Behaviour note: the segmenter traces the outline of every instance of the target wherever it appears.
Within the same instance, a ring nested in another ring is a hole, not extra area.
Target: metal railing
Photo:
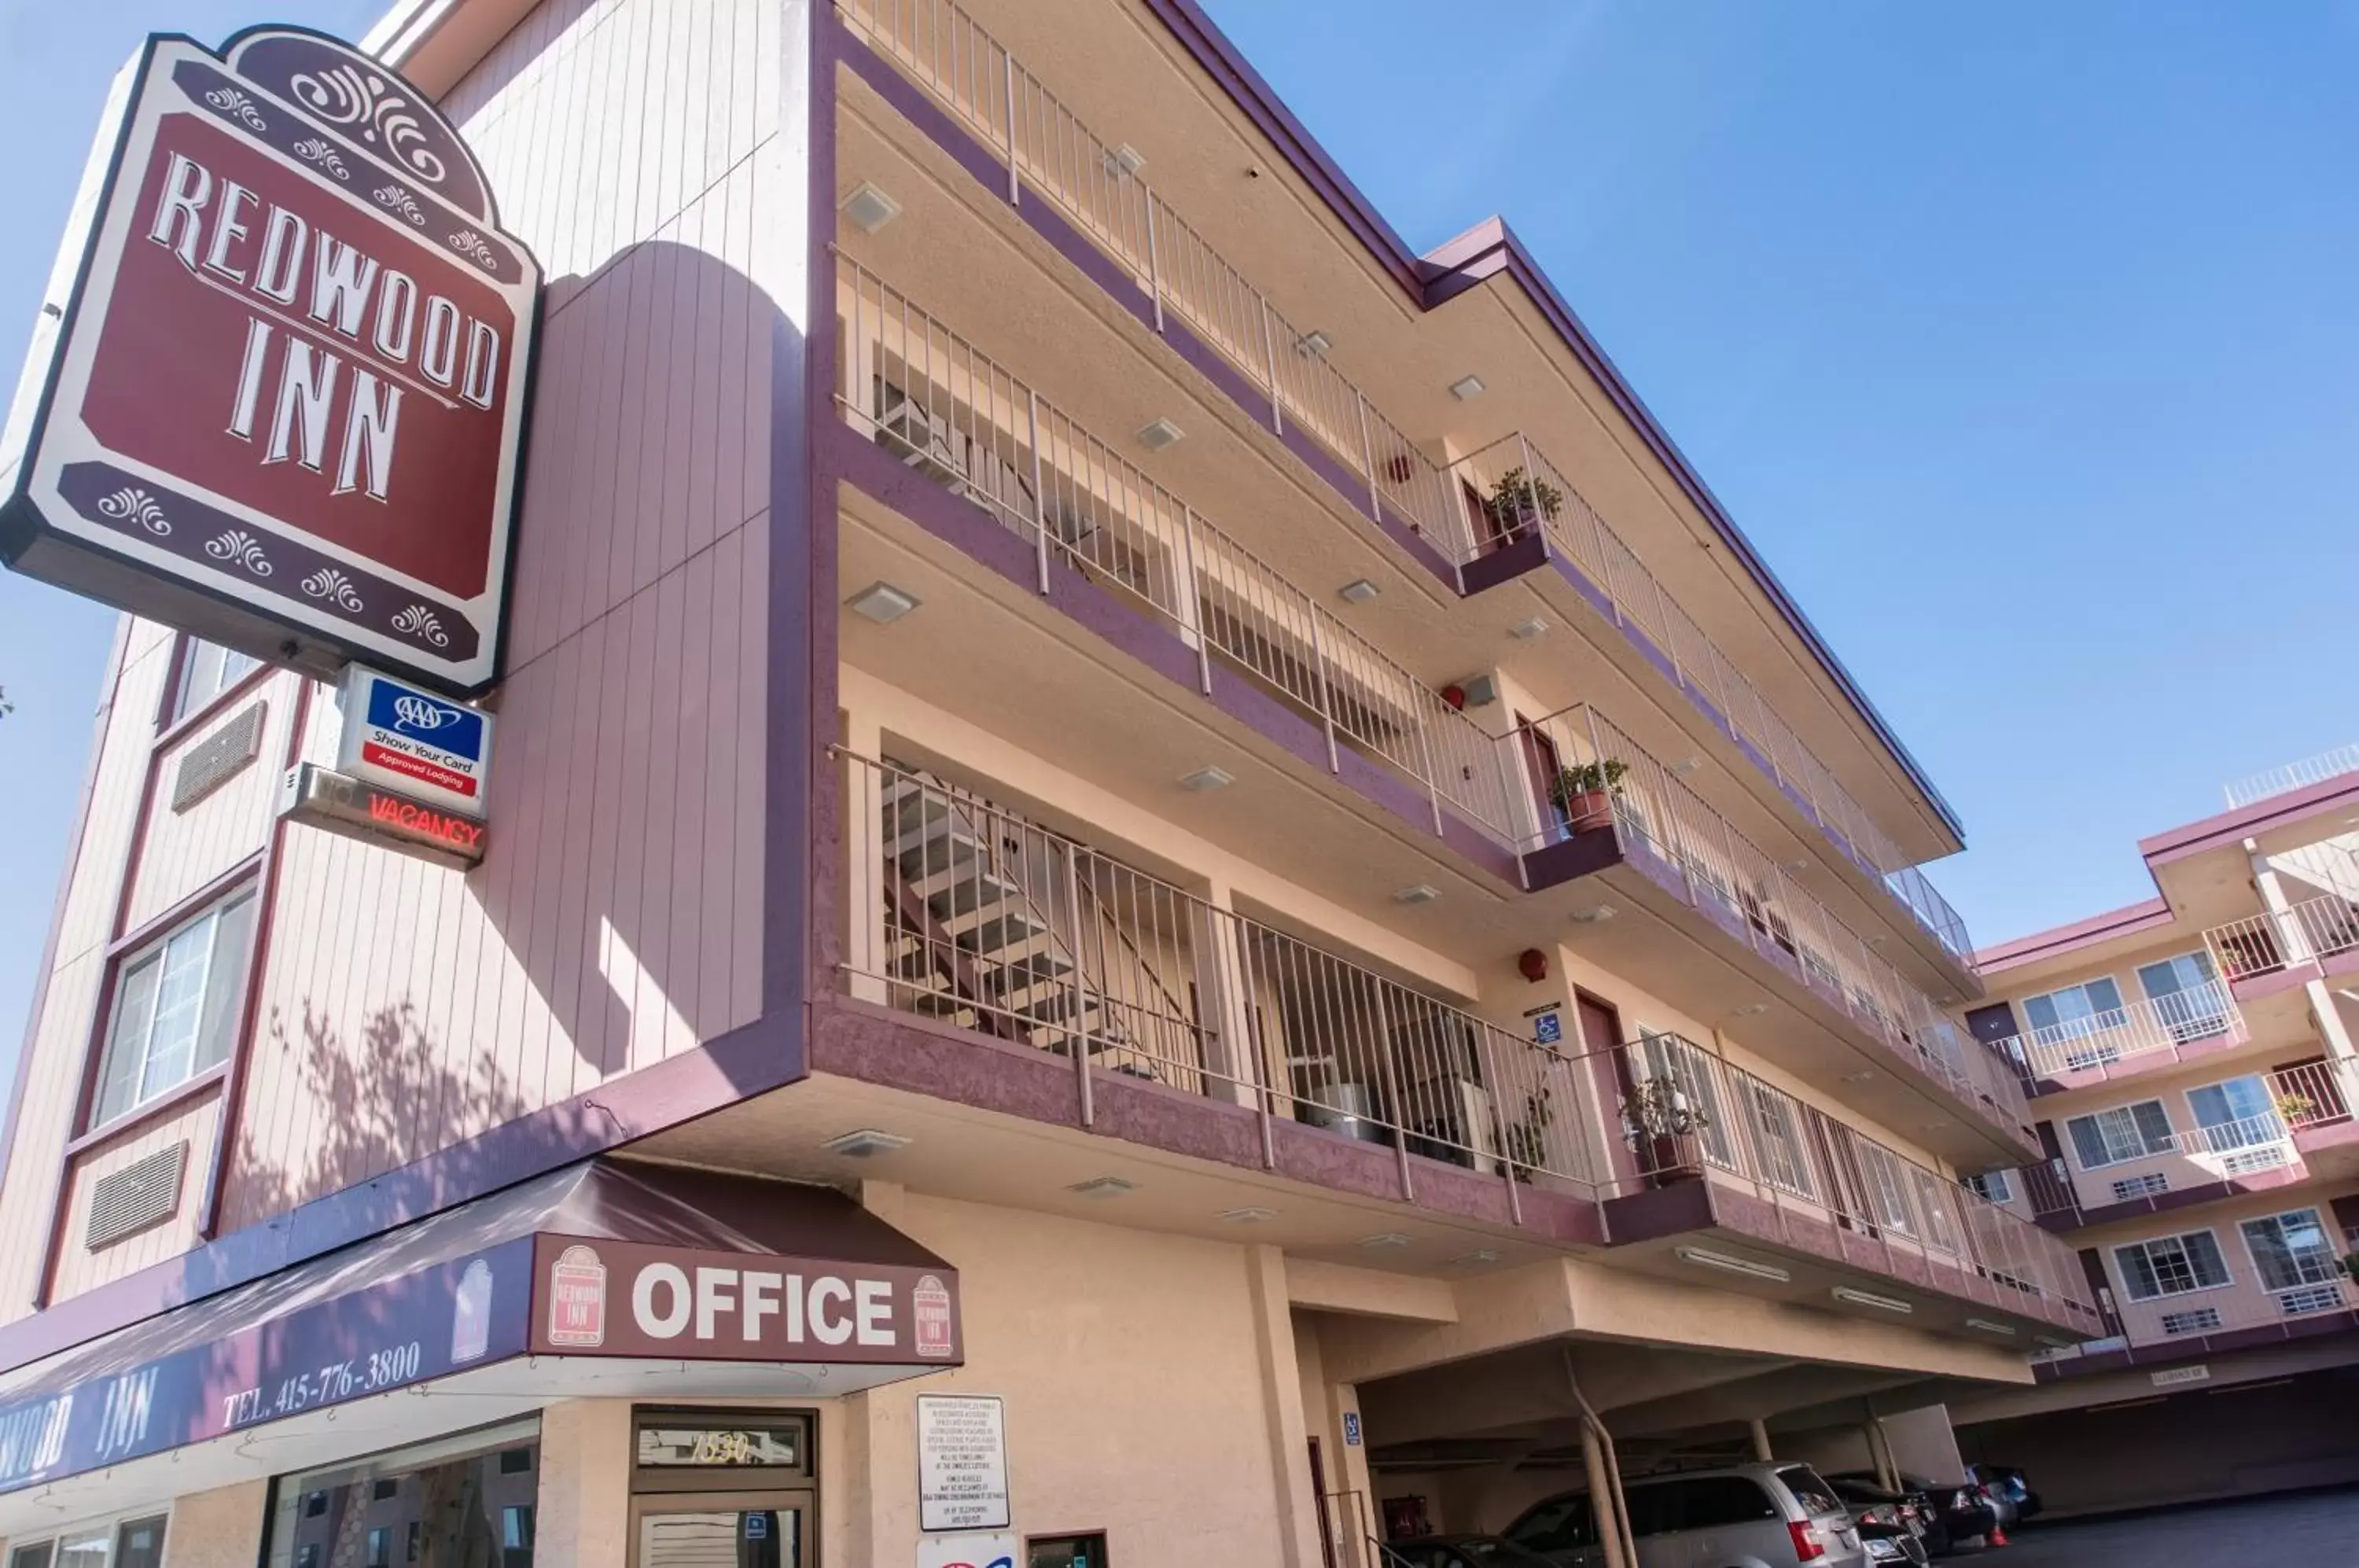
[[[1779,1207],[1799,1206],[1900,1252],[1939,1258],[2016,1290],[2080,1310],[2094,1323],[2095,1308],[2073,1248],[2046,1230],[1676,1034],[1651,1034],[1620,1048],[1614,1066],[1624,1142],[1642,1173],[1654,1181],[1680,1172],[1709,1172],[1738,1182]]]
[[[898,764],[845,754],[849,926],[843,965],[851,994],[1067,1057],[1075,1063],[1086,1121],[1092,1073],[1110,1072],[1245,1104],[1263,1116],[1267,1158],[1270,1117],[1284,1117],[1396,1149],[1406,1179],[1413,1153],[1508,1179],[1596,1195],[1603,1174],[1593,1099],[1571,1058],[1515,1037],[1470,1013],[1259,920],[1223,908],[954,785]]]
[[[2359,949],[2359,909],[2348,898],[2325,893],[2296,902],[2284,910],[2269,910],[2212,927],[2204,934],[2220,975],[2231,982]]]
[[[2229,1156],[2287,1143],[2291,1138],[2287,1125],[2276,1112],[2270,1111],[2237,1119],[2174,1131],[2172,1143],[2178,1152],[2188,1157]]]
[[[839,256],[837,304],[842,328],[836,396],[845,419],[914,469],[977,503],[1037,553],[1040,591],[1052,592],[1052,565],[1069,566],[1131,607],[1170,626],[1198,656],[1202,690],[1210,693],[1213,662],[1242,674],[1323,728],[1332,768],[1344,746],[1387,765],[1428,794],[1438,832],[1444,806],[1506,848],[1514,844],[1505,757],[1494,738],[1322,605],[973,343],[857,264]]]
[[[1581,704],[1532,723],[1513,737],[1534,783],[1526,842],[1530,848],[1561,841],[1580,829],[1583,811],[1600,813],[1612,826],[1626,856],[1639,851],[1680,880],[1689,901],[1731,933],[1806,980],[1868,1033],[2012,1130],[2026,1121],[2025,1090],[2014,1065],[1961,1030],[1926,992],[1904,976],[1674,773],[1591,705]]]
[[[2346,773],[2359,771],[2359,745],[2345,745],[2303,759],[2230,781],[2223,787],[2227,807],[2234,810],[2278,795],[2315,785]]]
[[[2120,1007],[2035,1029],[1995,1043],[1992,1048],[2014,1058],[2033,1079],[2087,1073],[2110,1073],[2116,1066],[2131,1073],[2150,1064],[2147,1059],[2159,1055],[2174,1060],[2179,1047],[2223,1038],[2243,1039],[2246,1031],[2241,1012],[2224,983],[2210,981],[2159,997],[2139,997]]]
[[[2353,1286],[2324,1258],[2296,1266],[2297,1281],[2273,1290],[2240,1278],[2224,1286],[2172,1292],[2140,1301],[2117,1295],[2115,1308],[2124,1339],[2132,1350],[2174,1345],[2210,1335],[2280,1325],[2359,1306]]]
[[[1973,947],[1958,913],[1701,629],[1561,473],[1520,433],[1446,466],[1434,462],[1254,285],[1016,59],[952,0],[836,0],[840,13],[877,51],[957,115],[1009,162],[1009,200],[1046,199],[1076,224],[1147,294],[1158,328],[1174,313],[1269,399],[1268,420],[1281,434],[1290,420],[1366,488],[1371,510],[1389,509],[1461,565],[1536,525],[1604,590],[1625,615],[1718,704],[1779,784],[1796,791],[1819,815],[1838,848],[1885,881],[1894,898],[1956,958],[1970,959]],[[1521,488],[1497,488],[1511,460],[1527,478]]]
[[[2268,1073],[2269,1090],[2277,1114],[2296,1131],[2353,1120],[2353,1105],[2359,1103],[2359,1070],[2346,1062],[2330,1060],[2299,1064]]]

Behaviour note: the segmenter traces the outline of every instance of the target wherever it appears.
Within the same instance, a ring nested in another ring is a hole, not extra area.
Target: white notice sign
[[[926,1533],[1007,1530],[1011,1526],[1003,1401],[996,1396],[920,1395],[917,1401],[921,1531]]]

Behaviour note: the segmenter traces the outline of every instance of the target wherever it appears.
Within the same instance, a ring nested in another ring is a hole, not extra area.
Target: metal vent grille
[[[241,711],[183,756],[176,773],[170,804],[175,812],[188,810],[250,763],[260,751],[266,704],[257,702]]]
[[[85,1236],[86,1248],[93,1251],[169,1217],[177,1209],[190,1144],[184,1140],[100,1178],[93,1185]]]
[[[2112,1193],[2115,1201],[2126,1201],[2160,1194],[2169,1191],[2167,1173],[2154,1172],[2129,1179],[2116,1181],[2112,1183]]]
[[[2222,1317],[2216,1309],[2208,1307],[2162,1314],[2160,1320],[2161,1330],[2168,1334],[2179,1334],[2212,1332],[2222,1328]]]

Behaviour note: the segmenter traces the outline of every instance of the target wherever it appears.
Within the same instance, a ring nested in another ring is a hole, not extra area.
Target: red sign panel
[[[22,570],[189,629],[324,671],[357,658],[466,695],[495,683],[540,272],[525,247],[501,231],[481,172],[459,137],[409,85],[344,44],[294,29],[242,33],[219,58],[182,38],[155,38],[126,73],[93,159],[0,456],[16,484],[0,519],[0,553]]]

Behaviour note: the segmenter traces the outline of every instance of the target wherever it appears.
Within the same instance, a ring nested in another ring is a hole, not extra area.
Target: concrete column
[[[1897,1490],[1897,1467],[1894,1462],[1890,1445],[1880,1419],[1872,1416],[1863,1424],[1862,1432],[1867,1445],[1877,1478],[1877,1484],[1888,1490]]]
[[[538,1561],[577,1568],[623,1568],[628,1558],[629,1465],[631,1459],[631,1403],[628,1399],[572,1399],[546,1406],[541,1412],[541,1454],[536,1519]]]
[[[1755,1460],[1765,1463],[1772,1461],[1774,1457],[1769,1433],[1765,1421],[1760,1418],[1752,1418],[1748,1423]]]
[[[1941,1481],[1962,1476],[1965,1468],[1946,1405],[1931,1405],[1878,1419],[1896,1470]]]
[[[1276,1561],[1286,1568],[1314,1568],[1321,1563],[1317,1519],[1318,1499],[1310,1495],[1307,1423],[1282,1250],[1266,1243],[1246,1250],[1254,1323],[1265,1401],[1265,1434],[1272,1475],[1278,1551]]]

